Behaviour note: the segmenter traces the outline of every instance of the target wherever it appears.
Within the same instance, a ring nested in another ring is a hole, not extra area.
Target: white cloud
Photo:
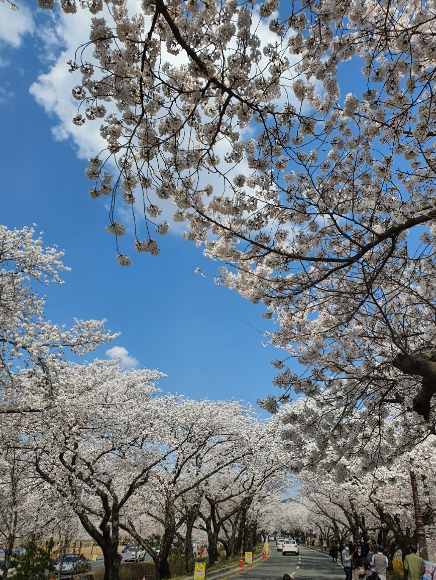
[[[106,351],[106,355],[110,358],[114,360],[119,360],[120,367],[127,368],[133,368],[137,366],[139,361],[135,357],[129,356],[129,352],[124,347],[114,346]]]
[[[29,9],[25,6],[21,6],[19,11],[8,10],[6,5],[1,5],[0,10],[1,14],[0,19],[0,42],[2,42],[10,45],[14,48],[18,48],[21,44],[25,35],[34,33],[35,29],[35,23]]]

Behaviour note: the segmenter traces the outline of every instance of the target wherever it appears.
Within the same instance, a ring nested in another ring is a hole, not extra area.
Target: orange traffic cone
[[[266,560],[267,557],[266,552],[267,551],[263,550],[262,559],[265,560]]]
[[[142,580],[146,580],[146,576],[144,575],[142,578]]]
[[[244,566],[243,560],[242,553],[241,553],[239,565],[239,568],[243,568]]]

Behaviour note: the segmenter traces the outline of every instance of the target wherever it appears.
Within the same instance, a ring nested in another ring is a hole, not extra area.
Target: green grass
[[[145,576],[147,580],[155,580],[155,568],[153,562],[141,562],[135,563],[122,564],[120,567],[120,580],[138,580]],[[168,558],[169,559],[172,580],[183,580],[187,578],[191,579],[193,575],[185,572],[185,563],[183,557]],[[227,560],[224,556],[220,556],[218,562],[213,566],[209,568],[207,558],[196,560],[196,564],[202,562],[206,564],[207,571],[210,572],[234,565],[239,563],[241,557],[236,555]],[[104,580],[104,567],[92,573],[86,575],[86,579],[93,580]],[[259,544],[253,551],[253,558],[261,554],[263,550],[263,545]]]

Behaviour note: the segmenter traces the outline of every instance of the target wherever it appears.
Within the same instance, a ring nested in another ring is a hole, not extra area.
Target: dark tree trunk
[[[114,504],[111,508],[108,505],[107,510],[108,514],[105,521],[101,522],[99,531],[89,519],[85,513],[78,514],[80,520],[85,529],[88,533],[102,550],[103,554],[105,567],[104,580],[119,580],[119,575],[121,558],[118,553],[119,539],[119,516],[118,505]]]
[[[228,560],[232,554],[230,544],[227,540],[223,540],[223,538],[221,541],[224,547],[224,548],[226,555],[226,559]]]
[[[413,403],[413,410],[426,420],[429,421],[431,400],[436,393],[436,361],[434,361],[435,355],[428,353],[421,353],[419,354],[398,354],[393,360],[393,366],[406,374],[418,376],[422,377],[421,388],[415,397]]]
[[[218,560],[218,548],[217,546],[222,524],[220,520],[216,505],[213,499],[206,497],[210,507],[210,514],[206,519],[203,515],[201,516],[205,524],[208,540],[209,567],[213,566]]]
[[[235,533],[235,531],[233,531],[233,532],[229,539],[228,538],[226,554],[227,559],[228,559],[233,555],[234,555],[240,552],[237,548],[237,541]]]
[[[58,580],[60,580],[62,576],[63,559],[65,555],[72,540],[72,537],[68,535],[64,535],[60,541],[59,542],[58,552],[58,556],[60,563],[59,570],[57,576]]]
[[[392,557],[399,547],[402,553],[402,559],[404,560],[405,556],[409,553],[409,549],[412,542],[412,539],[410,535],[410,529],[406,527],[405,531],[402,530],[400,519],[398,515],[392,516],[384,512],[382,507],[374,503],[376,509],[379,515],[381,523],[384,523],[394,536],[394,543],[390,545],[393,551]]]
[[[238,521],[239,519],[238,527],[238,531],[237,540],[235,546],[235,554],[242,552],[247,551],[246,522],[246,517],[247,509],[244,505],[241,509],[238,514]]]
[[[184,544],[185,564],[186,572],[189,574],[194,571],[195,563],[194,555],[192,545],[192,533],[193,527],[198,516],[199,510],[200,501],[196,505],[191,507],[187,510],[186,517],[186,530]]]
[[[416,477],[415,473],[412,471],[410,471],[410,475],[415,514],[416,534],[417,541],[419,545],[422,559],[428,560],[428,551],[426,541],[424,524],[421,510],[419,501]]]
[[[209,563],[209,567],[213,566],[214,563],[218,561],[218,549],[217,545],[218,541],[218,536],[219,535],[214,532],[210,533],[212,534],[208,534],[208,545]]]
[[[168,554],[167,557],[163,559],[159,557],[159,562],[157,567],[156,568],[156,573],[157,571],[156,577],[158,580],[161,579],[167,579],[171,577],[170,568],[168,560]]]
[[[243,552],[243,533],[242,535],[241,530],[239,527],[237,538],[236,536],[236,541],[234,542],[233,555],[237,555]]]
[[[259,535],[257,527],[257,522],[256,522],[251,525],[252,529],[251,544],[253,549],[256,547],[258,543],[258,539]],[[268,538],[266,532],[263,533],[264,539]]]
[[[110,542],[109,545],[102,547],[104,562],[105,569],[104,576],[104,580],[119,580],[119,572],[121,559],[118,553],[118,541],[115,546],[113,542]]]
[[[237,552],[236,543],[236,533],[238,528],[239,514],[237,513],[231,518],[227,524],[227,526],[223,525],[224,532],[226,537],[225,541],[222,540],[226,553],[226,559],[228,559]],[[228,529],[230,525],[230,530]]]
[[[160,552],[158,556],[158,563],[156,567],[156,576],[157,580],[166,579],[171,578],[170,568],[168,560],[169,556],[171,552],[172,545],[175,535],[175,524],[171,514],[168,514],[167,526],[165,528],[160,547]]]
[[[252,524],[248,526],[246,524],[244,531],[244,551],[248,552],[252,552],[254,548],[254,538],[256,534],[257,529],[255,524]]]
[[[217,546],[218,540],[218,531],[212,525],[210,519],[206,523],[206,528],[208,539],[208,547],[209,563],[209,567],[213,566],[218,560],[218,550]]]
[[[7,580],[8,576],[8,573],[11,561],[11,557],[13,553],[14,547],[15,537],[13,536],[9,536],[7,545],[5,551],[4,561],[3,576],[2,575],[3,580]]]
[[[185,565],[186,571],[189,574],[193,572],[195,566],[195,562],[192,544],[192,530],[194,521],[191,526],[187,526],[184,548],[185,561]]]

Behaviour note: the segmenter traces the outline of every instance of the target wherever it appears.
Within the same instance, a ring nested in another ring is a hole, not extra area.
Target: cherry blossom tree
[[[102,549],[105,563],[105,580],[118,579],[120,560],[118,555],[120,514],[139,488],[145,484],[151,471],[171,450],[163,449],[157,434],[161,436],[171,411],[173,401],[153,398],[157,391],[153,383],[162,376],[159,372],[146,370],[122,371],[111,361],[97,361],[85,366],[65,363],[57,372],[53,404],[32,416],[32,422],[25,427],[19,442],[31,456],[34,471],[62,497],[77,516],[85,530]],[[22,382],[23,391],[33,388],[27,379]]]
[[[184,542],[187,572],[193,572],[192,531],[199,512],[203,485],[211,479],[218,477],[221,472],[234,466],[248,453],[252,453],[250,439],[257,421],[250,408],[243,408],[238,402],[225,402],[197,401],[185,399],[174,399],[175,416],[174,421],[169,423],[165,444],[172,450],[156,467],[151,473],[147,485],[143,487],[137,499],[137,506],[131,506],[128,514],[124,515],[119,525],[150,552],[156,566],[158,578],[170,578],[170,569],[168,559],[176,536]],[[146,538],[141,532],[141,519],[136,515],[141,512],[159,523],[162,530],[161,539],[159,546],[154,545],[153,538]]]
[[[17,542],[26,538],[29,533],[34,530],[29,529],[28,509],[33,502],[29,499],[29,488],[30,482],[27,471],[27,463],[20,460],[19,453],[13,447],[9,447],[3,437],[2,442],[5,446],[0,458],[0,532],[1,544],[5,550],[4,558],[3,579],[7,580],[11,561]],[[33,489],[34,497],[38,496],[37,490]]]
[[[36,283],[45,286],[51,281],[59,284],[63,283],[60,277],[62,271],[68,270],[61,261],[63,253],[55,248],[44,248],[41,238],[34,239],[34,229],[11,230],[0,225],[0,413],[11,413],[34,412],[40,410],[42,406],[50,404],[53,391],[53,374],[64,357],[66,349],[78,354],[90,352],[103,342],[110,340],[116,336],[104,332],[104,321],[91,320],[87,321],[77,320],[72,328],[68,329],[54,324],[47,319],[45,311],[45,300],[37,295],[33,288]],[[26,391],[26,397],[19,395],[20,382],[24,373],[34,387]]]
[[[3,424],[1,432],[0,471],[0,541],[4,551],[4,566],[2,570],[2,580],[7,580],[10,565],[17,546],[24,545],[34,534],[47,540],[51,539],[49,530],[59,531],[67,526],[71,528],[73,514],[66,503],[59,498],[52,488],[37,477],[29,467],[29,456],[17,445],[18,439],[15,433],[9,438]],[[16,423],[11,416],[7,422],[16,428]]]
[[[433,550],[435,515],[431,489],[433,478],[434,435],[423,429],[421,436],[415,431],[416,439],[411,441],[411,431],[408,425],[403,425],[403,415],[390,414],[381,424],[378,419],[368,416],[366,410],[356,411],[332,432],[323,427],[322,417],[324,410],[314,402],[301,400],[284,406],[277,415],[285,425],[281,434],[285,445],[289,445],[294,451],[291,465],[300,483],[300,499],[314,514],[313,531],[317,529],[319,534],[344,539],[344,535],[357,540],[368,534],[378,543],[382,545],[391,559],[398,549],[406,556],[412,539],[417,541],[422,549],[426,549],[426,537]]]
[[[285,487],[285,482],[289,483],[289,469],[290,457],[282,448],[274,445],[276,428],[271,422],[266,425],[259,424],[250,433],[250,444],[243,457],[236,464],[222,471],[214,478],[204,483],[204,493],[199,516],[202,521],[201,528],[207,533],[209,550],[209,564],[212,565],[218,559],[217,546],[218,541],[222,541],[228,558],[243,548],[245,543],[247,548],[251,547],[253,534],[247,534],[248,523],[250,519],[253,504],[267,495]]]
[[[107,0],[108,11],[101,0],[87,0],[80,3],[93,14],[89,43],[79,48],[69,67],[82,75],[72,93],[78,103],[77,126],[97,119],[108,147],[91,159],[86,173],[95,184],[90,191],[91,197],[111,196],[108,231],[115,236],[120,265],[128,265],[132,261],[120,244],[127,225],[119,222],[117,207],[128,204],[135,230],[134,250],[158,255],[158,235],[168,233],[169,221],[163,217],[170,200],[175,206],[173,219],[187,224],[186,238],[203,246],[206,255],[224,262],[218,281],[254,302],[262,301],[280,327],[270,340],[288,353],[277,362],[279,386],[312,396],[328,387],[331,401],[341,397],[345,413],[361,403],[376,409],[394,399],[428,420],[436,385],[434,309],[435,244],[434,173],[434,9],[433,0],[363,0],[296,2],[232,0],[204,3],[199,0],[143,0],[137,14],[129,14],[126,0]],[[286,355],[311,369],[303,378],[286,367]],[[76,12],[77,0],[61,0],[64,12]],[[39,0],[40,7],[53,8],[53,0]],[[270,397],[265,405],[274,410],[276,404]]]

